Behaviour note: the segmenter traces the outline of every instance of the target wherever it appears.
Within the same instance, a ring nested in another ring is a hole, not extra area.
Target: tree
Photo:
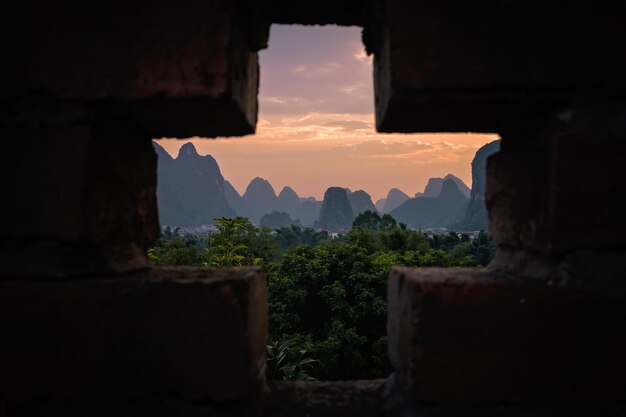
[[[260,218],[260,223],[262,227],[266,226],[273,229],[284,227],[288,227],[295,223],[291,218],[288,213],[275,211],[271,211],[273,212],[265,214]]]
[[[353,222],[352,227],[357,228],[366,229],[376,231],[390,231],[396,227],[396,221],[390,214],[386,214],[381,217],[378,213],[368,210],[367,210],[357,215]]]
[[[479,234],[473,242],[475,249],[475,257],[478,264],[485,266],[492,260],[495,255],[495,251],[496,249],[491,240],[488,234],[485,230],[480,230]]]
[[[163,266],[183,266],[187,265],[196,266],[201,266],[206,260],[201,251],[197,246],[199,242],[195,237],[189,237],[185,236],[170,240],[160,239],[155,247],[148,249],[148,258],[153,261],[156,265]]]
[[[214,219],[218,233],[212,237],[211,245],[209,248],[209,266],[224,267],[243,266],[245,258],[243,252],[248,249],[246,245],[242,243],[241,234],[244,228],[245,224],[248,220],[241,217],[237,217],[233,219],[227,218],[220,218]]]
[[[292,338],[288,338],[281,341],[275,341],[267,346],[267,362],[266,372],[268,380],[305,380],[310,381],[316,379],[308,375],[310,371],[318,361],[311,358],[306,357],[307,350],[296,347],[296,340]]]
[[[270,270],[268,285],[271,334],[275,337],[295,338],[298,343],[320,360],[320,365],[311,373],[318,378],[349,379],[384,376],[389,370],[384,343],[380,340],[385,336],[386,318],[386,284],[389,266],[393,260],[381,256],[374,265],[371,257],[364,248],[345,242],[337,243],[333,242],[320,245],[314,248],[306,246],[292,248],[286,251],[281,261],[275,263]]]
[[[381,219],[380,223],[379,230],[384,231],[389,231],[396,227],[397,222],[396,221],[390,214],[384,214]],[[402,223],[400,223],[400,228],[404,230],[405,228],[406,230],[406,225]]]
[[[303,229],[297,225],[292,225],[289,227],[283,227],[275,230],[276,234],[275,238],[282,253],[291,247],[306,245],[314,247],[322,243],[329,242],[330,237],[327,231],[316,231],[309,227]]]
[[[358,216],[351,231],[343,237],[330,239],[328,233],[293,225],[272,231],[268,227],[258,228],[244,218],[216,219],[218,233],[203,241],[189,236],[179,236],[173,240],[160,239],[148,254],[159,265],[199,264],[204,260],[214,266],[236,266],[263,263],[268,273],[268,292],[270,335],[275,342],[268,347],[268,368],[272,378],[295,379],[314,377],[328,379],[350,379],[383,377],[390,371],[386,344],[387,282],[390,269],[394,266],[429,267],[448,267],[453,266],[478,267],[486,265],[492,259],[495,249],[486,231],[481,231],[475,239],[453,232],[428,236],[419,230],[410,230],[395,223],[394,217],[365,212]],[[309,355],[320,360],[313,368]],[[208,242],[208,252],[201,249],[204,242]]]
[[[378,213],[368,210],[359,213],[354,220],[352,224],[352,228],[359,228],[371,230],[379,230],[381,219],[380,215]]]

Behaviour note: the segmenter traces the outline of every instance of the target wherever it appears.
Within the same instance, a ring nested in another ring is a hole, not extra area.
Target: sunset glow
[[[217,161],[224,176],[243,194],[251,179],[258,176],[269,180],[278,193],[283,186],[290,186],[301,196],[313,196],[319,199],[330,185],[366,190],[374,200],[385,197],[390,188],[398,188],[410,195],[423,190],[428,178],[454,174],[471,186],[471,160],[479,147],[498,138],[497,135],[475,134],[376,134],[373,114],[374,102],[371,58],[364,53],[359,28],[282,26],[273,25],[268,50],[261,51],[260,112],[256,135],[239,138],[209,139],[193,138],[186,140],[163,139],[158,142],[174,157],[185,142],[192,141],[200,154],[211,154]]]

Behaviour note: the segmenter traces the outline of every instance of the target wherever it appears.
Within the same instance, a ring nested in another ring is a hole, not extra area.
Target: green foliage
[[[206,258],[202,250],[202,244],[196,237],[188,235],[180,236],[177,232],[173,233],[167,227],[166,231],[153,247],[148,250],[148,256],[151,261],[160,266],[183,266],[187,265],[196,266],[202,266],[206,262]]]
[[[313,355],[323,359],[314,374],[320,378],[335,379],[383,376],[388,369],[385,359],[379,360],[376,368],[370,359],[376,355],[371,346],[385,335],[386,297],[386,274],[376,275],[373,263],[364,249],[349,243],[327,243],[313,248],[305,246],[289,249],[284,255],[281,262],[275,264],[269,275],[270,326],[272,334],[290,337],[303,337]]]
[[[486,231],[481,230],[478,235],[476,239],[472,242],[474,249],[474,255],[478,264],[485,266],[491,261],[495,255],[495,245],[491,242],[489,237]]]
[[[216,267],[229,267],[261,264],[274,258],[277,244],[272,237],[269,228],[257,229],[247,218],[237,217],[232,219],[222,218],[215,219],[215,223],[218,233],[207,237],[208,247],[208,265]]]
[[[353,222],[353,228],[359,228],[371,230],[376,231],[387,231],[391,230],[396,227],[396,221],[391,215],[385,214],[381,217],[378,213],[368,210],[357,215]]]
[[[279,379],[292,381],[297,380],[305,380],[310,381],[316,379],[309,375],[309,372],[318,361],[311,358],[306,357],[307,350],[296,347],[297,340],[293,339],[283,339],[283,341],[275,341],[267,346],[267,355],[266,366],[267,377],[270,381]]]
[[[273,211],[270,213],[264,214],[260,219],[261,226],[266,226],[272,229],[277,228],[284,227],[288,227],[295,223],[291,218],[288,213],[275,211]]]
[[[246,259],[244,252],[247,252],[248,246],[243,243],[243,234],[248,220],[242,217],[238,217],[233,219],[223,218],[215,219],[215,224],[219,232],[212,239],[209,248],[209,266],[226,267],[243,266]]]
[[[352,379],[385,377],[390,371],[386,343],[387,281],[390,270],[394,265],[416,267],[483,267],[494,257],[495,249],[486,232],[482,230],[475,238],[454,232],[427,235],[419,230],[411,230],[388,215],[383,216],[367,211],[358,215],[350,232],[339,238],[331,239],[328,233],[298,226],[282,227],[273,232],[268,228],[257,228],[246,218],[223,218],[214,220],[219,232],[200,239],[167,229],[154,247],[147,254],[157,265],[187,265],[238,266],[261,264],[267,270],[270,332],[275,342],[268,346],[268,378],[273,379]]]
[[[349,242],[353,243],[357,246],[364,248],[371,254],[380,251],[388,251],[403,252],[408,250],[419,251],[428,251],[430,248],[429,241],[425,235],[419,230],[411,230],[404,228],[395,226],[387,230],[386,226],[381,227],[379,231],[371,228],[358,226],[351,229],[347,236]],[[393,221],[394,226],[396,221]]]
[[[281,253],[292,247],[305,245],[313,247],[326,242],[330,242],[330,237],[327,231],[315,231],[313,228],[307,227],[303,229],[299,226],[293,224],[292,226],[279,228],[275,230],[276,234],[275,238],[278,244]]]

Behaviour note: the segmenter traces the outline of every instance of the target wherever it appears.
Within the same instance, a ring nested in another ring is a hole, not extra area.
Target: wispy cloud
[[[257,176],[266,177],[278,190],[286,185],[292,186],[300,195],[312,195],[321,198],[328,185],[337,184],[354,189],[364,189],[376,199],[385,196],[390,188],[397,187],[408,193],[422,191],[429,177],[442,177],[451,172],[471,184],[471,161],[478,147],[498,137],[494,135],[464,134],[379,134],[375,131],[371,57],[365,54],[357,28],[280,26],[273,25],[268,49],[261,52],[260,115],[255,136],[210,140],[191,138],[200,153],[214,155],[223,174],[238,190],[243,191],[251,179]],[[159,142],[174,156],[185,141],[165,139]]]
[[[328,121],[323,124],[323,126],[332,127],[337,127],[341,128],[345,131],[352,131],[364,129],[370,132],[373,128],[372,124],[365,121],[359,120],[331,120],[333,121]]]
[[[355,113],[366,114],[371,113],[373,108],[372,67],[361,43],[358,29],[334,27],[315,28],[307,27],[273,25],[270,41],[270,47],[260,53],[261,75],[261,109],[264,114],[296,114],[305,112],[330,113]],[[263,100],[265,96],[279,98],[280,102],[273,100]],[[298,101],[297,98],[306,98],[306,101]]]

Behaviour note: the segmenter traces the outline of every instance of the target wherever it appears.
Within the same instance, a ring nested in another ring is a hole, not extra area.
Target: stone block
[[[489,1],[467,2],[448,0],[441,2],[417,2],[409,0],[391,0],[385,2],[377,24],[368,31],[368,49],[374,53],[377,129],[382,132],[501,132],[513,119],[524,120],[538,113],[550,113],[569,104],[577,94],[599,95],[626,90],[626,83],[621,75],[626,67],[626,60],[614,52],[614,39],[622,39],[626,33],[618,18],[623,12],[623,6],[614,3],[591,9],[585,6],[559,2],[539,3],[497,2]]]
[[[268,410],[268,417],[313,416],[334,417],[349,416],[378,417],[382,416],[382,405],[384,380],[323,381],[276,381],[270,382],[270,392]]]
[[[626,131],[626,108],[622,103],[593,102],[566,110],[551,121],[536,121],[536,125],[517,131],[513,129],[503,135],[501,151],[488,159],[486,200],[490,221],[490,232],[494,240],[503,249],[522,249],[541,254],[562,256],[575,251],[623,251],[626,247],[616,231],[626,229],[626,205],[619,197],[622,184],[620,170],[626,160],[626,147],[623,142]]]
[[[222,0],[185,0],[176,4],[165,1],[98,1],[82,3],[66,0],[54,3],[37,3],[35,12],[31,3],[11,3],[0,19],[0,24],[11,36],[4,37],[0,49],[4,58],[0,67],[0,98],[4,99],[30,91],[43,91],[59,98],[121,108],[151,137],[230,136],[254,133],[257,114],[258,67],[256,52],[252,50],[242,23],[242,13],[238,2]]]
[[[619,232],[626,230],[626,203],[621,196],[623,185],[622,172],[626,158],[626,104],[603,103],[573,112],[570,126],[565,130],[553,135],[551,142],[549,215],[551,220],[551,231],[553,235],[551,244],[556,252],[563,253],[579,250],[614,251],[626,249],[626,243]]]
[[[390,275],[388,294],[389,305],[388,324],[389,352],[399,385],[407,397],[420,403],[563,404],[598,401],[621,401],[620,381],[626,366],[622,351],[626,346],[626,338],[619,322],[625,318],[624,291],[603,292],[579,287],[570,287],[546,280],[531,280],[499,275],[493,272],[481,270],[425,268],[418,269],[394,268]]]
[[[78,103],[69,103],[52,98],[47,95],[36,94],[18,99],[3,107],[4,112],[0,117],[0,134],[5,144],[0,160],[0,176],[4,178],[3,192],[6,197],[3,201],[4,226],[0,230],[0,276],[58,276],[132,270],[147,266],[146,251],[160,233],[156,203],[156,157],[150,141],[136,125],[118,112],[96,111]]]
[[[266,278],[258,267],[215,271],[195,268],[163,268],[129,276],[88,278],[59,281],[20,280],[0,282],[0,370],[0,393],[9,406],[47,401],[69,404],[113,404],[151,399],[177,399],[195,402],[219,402],[243,399],[259,394],[263,388],[267,331]]]
[[[542,252],[547,252],[551,250],[550,220],[548,210],[550,185],[548,164],[549,152],[533,152],[533,148],[523,152],[510,151],[504,147],[500,152],[488,158],[487,167],[486,205],[489,213],[489,232],[494,242],[501,247],[512,248],[522,248]]]

